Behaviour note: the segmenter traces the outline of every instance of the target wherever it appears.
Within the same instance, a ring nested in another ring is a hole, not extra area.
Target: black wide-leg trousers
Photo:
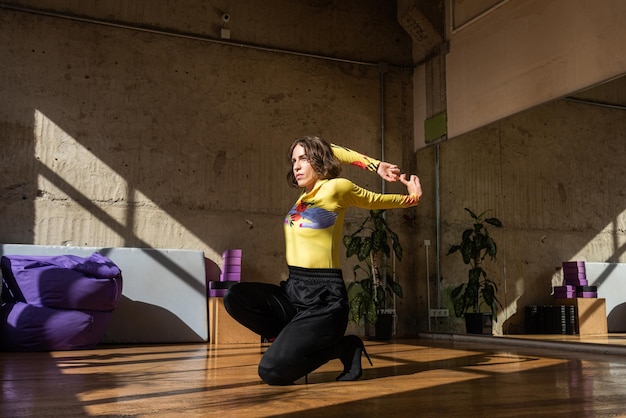
[[[224,299],[225,308],[233,318],[257,334],[275,339],[263,356],[259,365],[259,376],[267,383],[273,385],[287,385],[313,371],[332,359],[340,357],[341,351],[339,343],[346,331],[348,320],[348,307],[347,292],[340,269],[311,269],[289,266],[289,278],[279,286],[271,284],[248,282],[239,283],[230,288]]]

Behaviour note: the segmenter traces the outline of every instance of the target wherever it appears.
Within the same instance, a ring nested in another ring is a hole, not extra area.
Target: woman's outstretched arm
[[[335,144],[331,144],[331,148],[336,158],[343,164],[351,165],[377,173],[380,177],[389,182],[393,182],[398,181],[400,170],[397,165],[375,159],[365,155],[346,147],[340,146]]]

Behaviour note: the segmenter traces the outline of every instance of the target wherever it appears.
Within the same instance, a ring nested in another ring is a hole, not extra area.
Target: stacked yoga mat
[[[597,298],[597,286],[589,286],[586,276],[585,261],[570,261],[562,263],[563,273],[563,285],[554,287],[554,298],[560,299],[575,298]]]
[[[242,258],[242,249],[231,249],[229,250],[225,250],[222,254],[222,270],[219,281],[208,281],[208,287],[209,297],[223,297],[229,288],[241,280]]]

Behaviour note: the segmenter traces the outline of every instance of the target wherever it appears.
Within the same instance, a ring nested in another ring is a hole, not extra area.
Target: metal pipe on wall
[[[387,63],[379,63],[379,75],[380,97],[380,123],[381,155],[380,160],[385,162],[385,123],[384,119],[385,111],[384,97],[385,91],[385,73],[387,70]],[[384,178],[381,181],[381,193],[385,193],[386,188]]]
[[[606,103],[584,99],[580,99],[572,97],[565,97],[565,100],[583,104],[607,108],[621,110],[626,110],[626,106],[622,105]]]
[[[285,54],[338,62],[374,67],[379,65],[379,63],[359,61],[289,50],[267,47],[259,45],[237,42],[233,42],[202,35],[182,32],[170,29],[166,29],[148,28],[125,23],[121,23],[91,18],[76,16],[69,14],[29,8],[0,3],[0,9],[4,9],[38,15],[63,19],[111,27],[155,34],[159,35],[175,37],[243,48],[253,49],[268,52]],[[397,66],[393,66],[396,68],[406,68],[411,69],[411,67]]]
[[[429,242],[428,245],[425,241],[425,255],[426,275],[427,297],[427,301],[428,323],[428,331],[431,332],[431,319],[430,312],[431,308],[430,297],[430,284],[429,253]]]
[[[385,105],[384,101],[385,91],[385,73],[387,69],[387,63],[379,63],[379,95],[380,139],[380,145],[381,149],[380,154],[380,161],[385,161],[385,125],[384,121],[385,111]],[[391,320],[393,320],[392,327],[392,335],[396,335],[397,328],[396,311],[396,297],[393,293],[392,298],[393,315]],[[383,280],[386,283],[387,274],[386,269],[387,261],[385,256],[383,253],[383,264],[381,268]],[[381,193],[385,193],[386,187],[385,180],[381,178]],[[393,270],[393,280],[396,281],[395,272],[395,259],[392,254],[392,262],[394,263]],[[386,219],[386,211],[383,215],[383,218]]]
[[[455,17],[455,0],[450,0],[449,4],[450,8],[450,33],[453,34],[474,23],[483,18],[487,15],[499,8],[511,0],[501,0],[487,9],[466,22],[458,26],[455,26],[454,15]]]
[[[436,234],[436,287],[437,307],[442,308],[441,298],[442,300],[441,290],[440,267],[441,237],[441,226],[440,203],[440,145],[438,142],[435,146],[435,198]]]

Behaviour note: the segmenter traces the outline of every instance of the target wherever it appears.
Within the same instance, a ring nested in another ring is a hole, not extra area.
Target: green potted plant
[[[503,226],[500,220],[494,217],[485,218],[487,210],[478,215],[469,209],[465,208],[473,220],[473,226],[463,231],[460,243],[451,246],[447,254],[452,254],[458,251],[461,255],[464,263],[470,266],[468,273],[468,280],[452,290],[451,295],[456,316],[465,318],[467,333],[483,333],[484,324],[491,324],[491,318],[497,322],[497,308],[501,304],[497,297],[497,284],[487,277],[487,273],[483,267],[483,262],[487,256],[495,261],[497,253],[497,244],[489,234],[486,224],[499,228]],[[484,303],[490,310],[487,316],[479,310]]]
[[[376,339],[390,339],[393,331],[393,317],[395,313],[393,303],[393,295],[403,297],[402,288],[395,278],[395,259],[402,261],[402,248],[399,242],[398,236],[388,225],[385,219],[384,210],[371,210],[357,230],[350,234],[344,236],[343,242],[346,248],[346,258],[357,257],[359,263],[353,266],[354,279],[348,285],[348,291],[350,314],[350,320],[358,324],[364,321],[366,337]],[[391,258],[392,266],[386,263]]]

